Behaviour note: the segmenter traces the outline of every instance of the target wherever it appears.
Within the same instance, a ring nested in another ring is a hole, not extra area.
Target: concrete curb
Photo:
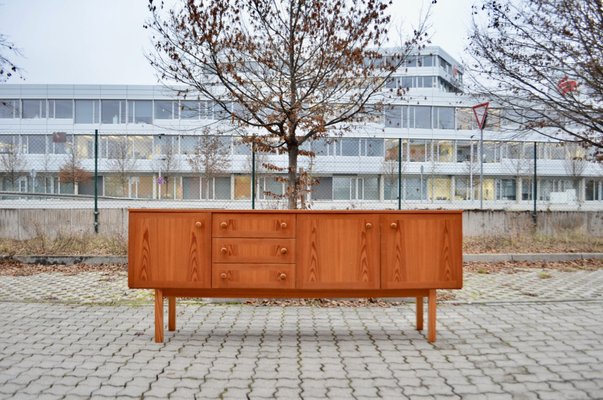
[[[520,253],[516,254],[463,254],[463,262],[540,262],[556,262],[591,259],[603,259],[603,253]]]
[[[521,254],[463,254],[463,262],[556,262],[580,260],[593,259],[603,259],[603,253],[525,253]],[[91,265],[114,264],[127,264],[127,256],[45,256],[41,255],[17,256],[0,255],[0,259],[12,259],[27,264],[60,265],[87,264]]]

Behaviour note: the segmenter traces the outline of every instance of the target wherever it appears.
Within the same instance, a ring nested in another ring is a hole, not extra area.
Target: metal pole
[[[401,184],[402,186],[402,138],[399,138],[398,145],[398,210],[401,210],[401,205],[402,189]]]
[[[536,227],[537,221],[537,142],[534,142],[533,149],[534,170],[533,185],[533,218],[534,224]]]
[[[252,142],[251,150],[252,152],[252,189],[252,201],[251,206],[252,204],[252,209],[255,209],[256,186],[256,173],[255,169],[256,169],[255,163],[256,165],[255,154],[255,142]]]
[[[95,129],[94,155],[94,230],[97,235],[99,231],[99,224],[98,219],[99,215],[98,206],[98,129]]]
[[[483,151],[483,125],[480,131],[480,188],[479,192],[480,198],[480,209],[483,209],[483,164],[484,160]]]

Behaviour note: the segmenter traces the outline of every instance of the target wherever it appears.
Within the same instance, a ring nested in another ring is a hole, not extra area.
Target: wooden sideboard
[[[176,297],[295,298],[416,297],[416,328],[423,330],[423,298],[428,296],[428,341],[433,342],[436,337],[436,289],[460,289],[462,285],[462,211],[331,211],[283,210],[273,211],[132,209],[129,214],[128,263],[128,282],[130,288],[155,289],[155,342],[163,342],[163,298],[168,297],[168,327],[172,332],[176,326]]]

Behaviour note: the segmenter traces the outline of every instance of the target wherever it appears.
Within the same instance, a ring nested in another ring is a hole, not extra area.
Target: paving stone
[[[0,314],[9,316],[3,327],[12,335],[0,334],[0,398],[54,397],[109,398],[115,397],[176,398],[196,393],[199,398],[232,398],[249,393],[249,398],[350,398],[354,394],[361,398],[426,399],[480,398],[566,398],[598,398],[603,392],[600,374],[603,322],[594,316],[603,315],[603,275],[598,271],[588,271],[578,279],[571,273],[559,273],[558,277],[572,277],[569,293],[578,293],[588,280],[590,301],[541,302],[553,294],[564,300],[562,280],[535,283],[551,292],[530,298],[517,296],[513,299],[527,302],[504,302],[517,292],[520,279],[532,283],[532,275],[475,277],[468,274],[466,287],[493,288],[502,284],[498,291],[482,295],[481,299],[498,298],[502,303],[480,304],[440,305],[438,311],[438,341],[433,345],[426,341],[425,334],[414,331],[414,305],[410,303],[388,308],[373,307],[361,308],[263,307],[178,304],[179,332],[166,334],[166,344],[153,344],[153,304],[140,307],[118,306],[111,307],[56,303],[8,301],[1,288],[8,281],[0,275]],[[42,292],[55,283],[53,273],[38,281]],[[80,287],[100,285],[99,281],[92,280],[73,288],[76,296]],[[64,279],[75,281],[83,279],[77,275]],[[585,298],[584,291],[571,300]],[[122,289],[127,293],[125,280],[123,276]]]

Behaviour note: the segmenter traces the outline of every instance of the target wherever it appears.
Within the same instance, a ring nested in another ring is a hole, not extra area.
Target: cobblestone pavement
[[[442,301],[467,302],[518,301],[537,300],[556,300],[603,299],[603,270],[563,272],[556,270],[538,270],[531,269],[512,274],[496,273],[488,274],[464,273],[464,286],[462,290],[438,290]],[[28,276],[0,276],[0,302],[13,301],[37,302],[45,301],[80,304],[138,304],[152,301],[152,292],[145,290],[129,290],[127,286],[127,272],[83,272],[78,274],[68,275],[57,273],[46,273]]]
[[[603,334],[603,301],[576,301],[572,302],[532,302],[528,303],[443,305],[438,308],[438,341],[433,345],[427,342],[424,334],[413,329],[414,308],[411,303],[397,307],[333,308],[299,307],[255,307],[239,305],[183,305],[178,308],[178,331],[166,332],[165,344],[153,344],[153,312],[151,306],[95,306],[31,303],[0,303],[3,327],[0,333],[0,398],[35,399],[83,398],[268,399],[373,399],[603,399]]]
[[[427,343],[424,332],[414,330],[414,303],[386,307],[258,307],[246,305],[204,305],[194,302],[179,302],[177,332],[167,332],[164,345],[153,343],[153,308],[149,291],[127,289],[127,273],[87,272],[70,275],[54,273],[15,277],[0,275],[0,399],[118,398],[233,399],[322,399],[603,399],[603,270],[564,272],[553,270],[527,270],[512,274],[465,273],[463,290],[442,292],[438,313],[438,336],[436,344]]]

